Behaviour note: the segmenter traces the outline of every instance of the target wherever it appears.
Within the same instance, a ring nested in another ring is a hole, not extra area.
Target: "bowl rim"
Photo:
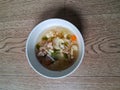
[[[81,63],[82,63],[85,52],[85,46],[83,37],[80,31],[75,25],[68,21],[64,19],[58,18],[49,18],[51,19],[47,19],[43,21],[42,21],[35,26],[29,34],[26,42],[26,46],[24,47],[26,47],[25,51],[26,53],[26,57],[29,64],[32,69],[40,75],[46,78],[53,79],[58,79],[66,77],[70,75],[76,71],[76,68],[77,70]],[[76,28],[76,30],[78,30],[81,36],[82,41],[81,45],[82,43],[82,47],[83,49],[81,59],[80,58],[79,62],[73,70],[70,70],[72,71],[62,76],[57,77],[53,77],[45,75],[36,70],[32,64],[31,63],[28,56],[28,51],[27,53],[28,49],[27,51],[28,48],[27,47],[31,36],[34,31],[40,24],[51,20],[56,20],[60,21],[58,20],[66,22],[70,24]]]

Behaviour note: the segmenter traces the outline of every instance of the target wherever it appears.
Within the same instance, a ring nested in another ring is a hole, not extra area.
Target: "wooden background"
[[[120,90],[120,0],[0,0],[0,90]],[[25,54],[25,48],[26,40],[29,34],[35,25],[44,20],[50,18],[54,18],[52,17],[62,18],[67,20],[71,22],[77,26],[84,37],[86,50],[85,51],[85,56],[83,61],[79,68],[71,75],[67,77],[62,79],[56,80],[47,79],[39,75],[31,69],[27,61]]]

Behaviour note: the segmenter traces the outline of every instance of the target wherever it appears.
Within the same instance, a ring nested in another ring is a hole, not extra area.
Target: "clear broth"
[[[72,65],[73,65],[76,60],[77,60],[79,53],[79,47],[78,43],[77,38],[71,31],[66,28],[58,26],[54,27],[48,28],[48,30],[45,30],[40,36],[37,43],[35,48],[36,56],[39,62],[46,68],[50,70],[57,71],[59,71],[64,70],[68,68]],[[55,60],[52,60],[53,58]],[[51,58],[52,56],[52,59]]]

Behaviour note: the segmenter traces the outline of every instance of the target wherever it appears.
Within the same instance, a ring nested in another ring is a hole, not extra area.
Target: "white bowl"
[[[84,41],[82,36],[79,30],[71,23],[65,20],[61,19],[56,19],[56,18],[54,19],[49,19],[42,22],[37,25],[32,31],[28,37],[26,44],[26,56],[30,65],[34,71],[35,71],[39,74],[47,78],[56,79],[65,77],[71,74],[78,68],[81,63],[83,59],[84,53]],[[39,62],[36,57],[35,52],[35,46],[40,35],[43,31],[49,29],[47,28],[51,27],[54,26],[61,26],[67,28],[76,35],[76,36],[78,40],[80,53],[78,57],[78,58],[74,64],[67,69],[66,69],[62,71],[52,71],[47,69],[39,63]]]

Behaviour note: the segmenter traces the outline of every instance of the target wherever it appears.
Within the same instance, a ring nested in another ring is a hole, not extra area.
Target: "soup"
[[[65,70],[66,69],[72,65],[73,65],[76,60],[77,60],[79,53],[79,48],[77,38],[71,31],[66,28],[58,26],[54,27],[52,27],[47,30],[44,31],[46,32],[43,32],[38,41],[35,48],[36,56],[40,63],[46,68],[50,70],[57,71]]]

